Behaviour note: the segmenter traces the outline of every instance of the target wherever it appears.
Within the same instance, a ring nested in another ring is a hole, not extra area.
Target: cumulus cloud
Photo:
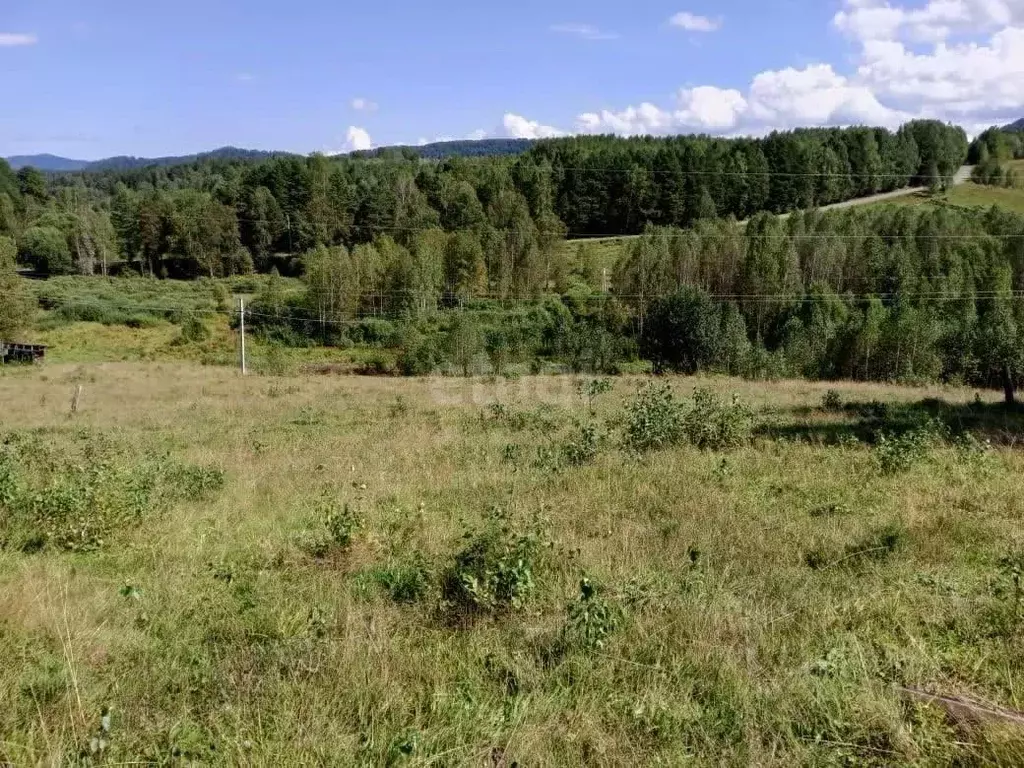
[[[378,104],[364,97],[354,97],[350,103],[352,109],[359,111],[372,112],[378,109]]]
[[[829,64],[811,65],[801,70],[791,68],[760,73],[754,78],[749,91],[751,116],[759,123],[773,127],[797,127],[803,125],[841,125],[862,123],[873,125],[894,126],[900,123],[906,116],[881,104],[869,87],[851,82],[835,72]]]
[[[358,151],[369,150],[373,148],[373,143],[370,135],[365,129],[355,126],[350,126],[347,131],[344,147],[344,151]]]
[[[540,123],[512,113],[506,113],[503,118],[502,123],[503,134],[510,138],[538,139],[559,137],[566,135],[566,132],[551,126],[544,125]]]
[[[692,32],[708,33],[716,31],[722,26],[722,18],[712,18],[687,12],[679,12],[672,16],[669,21],[670,25]]]
[[[862,123],[895,126],[907,116],[881,104],[867,87],[855,84],[837,73],[828,65],[813,65],[802,69],[788,69],[763,72],[755,76],[745,94],[735,89],[702,86],[680,90],[675,107],[666,110],[648,102],[619,111],[586,112],[577,118],[576,126],[579,131],[589,133],[609,132],[626,135],[661,134],[684,132],[739,133],[760,134],[775,128],[788,128],[810,125],[845,125]]]
[[[895,5],[887,0],[845,0],[843,9],[835,15],[833,21],[836,27],[853,38],[863,42],[902,39],[919,42],[938,42],[959,34],[975,34],[994,30],[1024,19],[1024,4],[1017,0],[929,0],[923,7],[911,8]]]
[[[38,37],[34,34],[20,33],[8,33],[0,32],[0,47],[14,47],[35,45],[38,41]]]
[[[679,95],[680,108],[677,113],[681,122],[686,125],[698,126],[707,130],[722,130],[734,128],[748,109],[748,100],[736,89],[723,89],[712,86],[701,86],[682,90]]]
[[[468,134],[466,137],[467,139],[477,141],[482,140],[488,138],[489,132],[484,129],[476,129]]]
[[[978,119],[986,117],[1017,116],[1024,108],[1024,27],[1007,27],[993,35],[986,44],[966,43],[951,45],[940,43],[929,53],[915,53],[899,41],[874,41],[865,46],[862,62],[858,70],[858,78],[882,98],[910,109],[922,110],[956,119],[973,116]]]
[[[620,36],[616,33],[603,31],[593,25],[584,23],[568,23],[564,24],[558,24],[550,26],[550,31],[561,34],[575,36],[587,40],[600,41],[617,39]]]
[[[674,104],[641,103],[637,106],[581,113],[576,119],[575,130],[588,133],[651,134],[702,132],[721,134],[761,134],[771,130],[805,126],[867,124],[893,127],[909,119],[924,117],[954,121],[972,130],[1018,118],[1024,111],[1024,0],[927,0],[915,3],[892,0],[844,0],[832,24],[857,45],[853,71],[841,73],[829,62],[765,71],[753,76],[745,88],[735,89],[706,84],[681,90]],[[680,27],[695,26],[687,14],[679,14]]]

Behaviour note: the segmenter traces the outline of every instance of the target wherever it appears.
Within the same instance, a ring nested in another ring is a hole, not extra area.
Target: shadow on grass
[[[839,444],[852,440],[874,444],[880,434],[902,434],[933,418],[946,425],[952,438],[968,432],[981,441],[987,440],[996,445],[1024,448],[1024,405],[1008,406],[1002,403],[951,403],[934,397],[911,403],[894,403],[877,401],[850,403],[833,410],[804,407],[791,409],[780,421],[762,426],[758,431],[761,436],[776,439],[791,439],[827,445]]]

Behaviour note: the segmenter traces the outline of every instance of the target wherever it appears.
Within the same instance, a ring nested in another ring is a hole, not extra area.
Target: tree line
[[[613,372],[630,359],[645,359],[659,369],[685,372],[712,371],[754,377],[794,377],[914,382],[942,381],[1015,390],[1024,367],[1024,217],[1002,210],[883,206],[840,211],[796,213],[785,219],[762,212],[743,226],[722,219],[701,221],[690,229],[651,226],[627,248],[614,269],[610,293],[596,290],[579,270],[570,274],[562,293],[537,293],[534,299],[475,298],[450,292],[445,275],[451,275],[460,232],[407,252],[394,243],[318,249],[310,263],[305,294],[286,299],[270,292],[253,302],[253,327],[288,343],[366,344],[400,348],[405,372],[425,373],[452,362],[455,349],[461,363],[486,353],[497,373],[510,362],[561,361],[574,370]],[[388,276],[403,274],[398,264],[408,264],[415,275],[398,291]]]
[[[972,172],[972,180],[977,183],[995,186],[1008,187],[1018,186],[1022,181],[1016,171],[1008,165],[1009,161],[1024,158],[1024,132],[992,127],[980,134],[970,145],[968,155],[968,162],[975,166]]]
[[[420,158],[410,148],[343,158],[280,156],[251,160],[213,156],[192,163],[46,176],[28,167],[15,174],[0,160],[0,234],[15,239],[21,263],[47,274],[108,272],[126,267],[143,274],[183,278],[226,275],[256,270],[301,274],[305,254],[341,245],[350,251],[385,237],[412,253],[423,248],[422,233],[462,233],[462,247],[483,251],[483,270],[471,279],[481,293],[519,293],[527,286],[548,287],[537,265],[551,261],[554,242],[572,236],[638,234],[649,224],[682,227],[717,217],[747,218],[760,211],[780,212],[826,204],[920,182],[942,187],[961,164],[969,148],[963,130],[933,121],[914,121],[893,132],[881,128],[811,129],[773,133],[761,139],[723,139],[700,136],[653,138],[579,137],[538,141],[519,156]]]

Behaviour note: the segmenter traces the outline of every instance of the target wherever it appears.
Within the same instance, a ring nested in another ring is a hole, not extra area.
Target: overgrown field
[[[996,206],[1017,213],[1024,213],[1024,189],[997,187],[966,182],[939,194],[920,193],[889,199],[886,203],[901,205],[941,205],[946,204],[963,207],[986,207]],[[1024,169],[1024,163],[1014,162],[1009,165],[1017,169]]]
[[[520,379],[242,378],[228,369],[166,362],[0,368],[0,764],[472,765],[1017,765],[1024,759],[1022,734],[947,722],[941,711],[901,698],[899,685],[1020,708],[1024,649],[1022,490],[1021,419],[967,390],[745,382],[734,379]],[[77,385],[83,388],[77,414],[68,409]]]

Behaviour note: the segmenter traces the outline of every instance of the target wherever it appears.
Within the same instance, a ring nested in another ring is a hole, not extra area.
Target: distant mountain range
[[[86,161],[67,158],[46,154],[8,157],[7,161],[15,171],[24,166],[32,166],[42,171],[53,172],[128,170],[149,167],[165,167],[209,159],[236,160],[258,160],[290,153],[242,149],[233,147],[224,147],[208,152],[190,155],[153,158],[142,158],[126,156],[119,156],[93,161]]]
[[[208,159],[255,161],[278,156],[288,156],[293,153],[241,149],[234,147],[224,147],[208,152],[190,155],[153,158],[144,158],[121,156],[92,161],[79,160],[47,154],[12,156],[5,159],[15,171],[28,165],[50,173],[121,171],[152,167],[164,167],[185,164]],[[456,156],[468,157],[521,154],[529,149],[534,141],[526,139],[485,139],[439,142],[418,146],[396,146],[351,153],[359,157],[380,157],[392,152],[410,151],[425,159],[440,159]]]
[[[1024,117],[1014,122],[1007,125],[1003,127],[1003,130],[1010,131],[1020,131],[1024,132]]]

